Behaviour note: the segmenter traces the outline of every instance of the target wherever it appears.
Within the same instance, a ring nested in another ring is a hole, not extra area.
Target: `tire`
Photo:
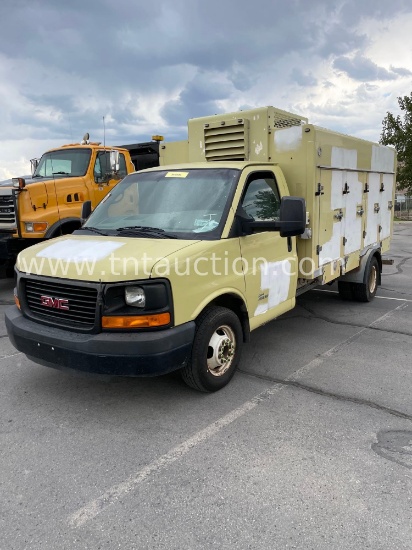
[[[366,283],[352,283],[353,294],[356,301],[363,302],[369,302],[373,299],[376,294],[378,285],[379,277],[379,265],[376,257],[373,257],[369,264],[367,271],[365,274],[365,279]]]
[[[226,386],[233,376],[240,360],[243,341],[243,332],[239,318],[231,309],[215,306],[207,309],[201,314],[196,322],[197,326],[191,356],[187,366],[182,369],[181,374],[185,383],[196,390],[204,392],[215,392]]]
[[[341,299],[346,301],[350,301],[354,299],[353,291],[352,287],[352,283],[348,282],[338,281],[338,291]]]

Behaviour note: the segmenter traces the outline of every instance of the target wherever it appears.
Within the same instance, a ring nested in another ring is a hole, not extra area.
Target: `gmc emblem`
[[[41,298],[41,305],[46,307],[53,308],[61,310],[69,310],[69,301],[66,299],[54,298],[49,296],[45,296],[43,295],[39,298]]]

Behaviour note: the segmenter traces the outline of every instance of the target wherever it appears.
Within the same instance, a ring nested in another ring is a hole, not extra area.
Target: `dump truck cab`
[[[39,159],[32,159],[32,176],[28,178],[14,178],[11,185],[0,187],[0,262],[12,266],[18,253],[25,248],[43,240],[70,233],[81,226],[80,216],[82,204],[90,199],[93,207],[124,177],[137,169],[158,165],[159,161],[158,155],[160,136],[158,141],[134,144],[122,147],[105,147],[99,142],[91,142],[87,134],[81,143],[73,143],[49,150]]]

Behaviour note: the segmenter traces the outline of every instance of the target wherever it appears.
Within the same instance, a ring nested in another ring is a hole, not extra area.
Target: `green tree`
[[[266,191],[260,190],[256,195],[255,205],[257,210],[256,212],[258,219],[263,220],[273,220],[279,218],[279,211],[280,205],[275,194],[271,191]]]
[[[406,190],[407,194],[412,194],[412,93],[408,96],[398,97],[398,104],[403,114],[395,117],[392,113],[388,112],[383,122],[383,127],[380,142],[385,145],[393,146],[396,149],[398,157],[398,164],[397,181],[400,188]]]

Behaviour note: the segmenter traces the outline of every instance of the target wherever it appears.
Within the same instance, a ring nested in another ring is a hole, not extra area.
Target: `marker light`
[[[106,316],[102,317],[102,328],[111,329],[133,329],[157,327],[167,325],[170,323],[170,313],[161,313],[161,314],[134,316]]]
[[[23,189],[25,186],[25,179],[23,178],[12,178],[12,181],[13,187]]]
[[[25,222],[25,226],[26,232],[37,232],[42,233],[46,231],[48,226],[48,222]]]

